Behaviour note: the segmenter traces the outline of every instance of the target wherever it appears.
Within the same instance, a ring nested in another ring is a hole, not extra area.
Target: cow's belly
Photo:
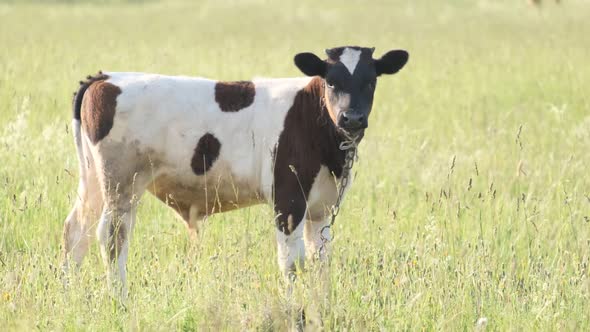
[[[210,172],[201,176],[179,176],[173,170],[161,171],[147,189],[159,199],[177,211],[184,220],[189,220],[191,213],[196,217],[201,217],[217,213],[224,212],[265,202],[264,196],[261,192],[257,183],[237,178],[228,168],[218,164],[211,168]]]

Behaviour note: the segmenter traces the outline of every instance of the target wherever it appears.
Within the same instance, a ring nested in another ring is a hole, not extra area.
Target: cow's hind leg
[[[200,212],[197,205],[192,204],[189,210],[188,217],[186,221],[186,224],[190,239],[192,244],[198,244],[199,236],[202,231],[203,225],[205,221],[206,217]]]
[[[126,267],[130,238],[135,220],[137,204],[147,185],[150,174],[142,170],[141,166],[131,162],[131,158],[123,156],[115,158],[104,153],[103,165],[105,160],[116,160],[127,167],[102,167],[101,184],[103,188],[103,208],[97,231],[101,255],[107,268],[107,279],[109,287],[115,297],[123,300],[127,297],[126,274]],[[135,160],[141,160],[140,156]]]
[[[72,209],[66,218],[64,223],[63,236],[64,264],[64,270],[67,271],[69,267],[70,259],[74,261],[77,265],[81,264],[84,256],[88,249],[89,243],[90,242],[84,234],[79,216],[80,206],[80,200],[77,198]]]
[[[64,223],[63,237],[64,241],[64,271],[68,271],[70,263],[74,262],[76,266],[80,266],[89,248],[90,242],[92,235],[88,228],[84,223],[84,219],[82,203],[78,198],[72,209],[68,215]]]
[[[116,297],[121,299],[125,299],[127,295],[126,272],[126,266],[129,248],[130,238],[135,221],[138,200],[144,190],[134,190],[132,185],[122,185],[120,181],[114,188],[109,187],[105,192],[103,211],[97,229],[97,235],[100,247],[101,255],[107,268],[107,279],[109,287]]]
[[[126,266],[129,247],[130,234],[133,226],[136,211],[135,204],[130,201],[130,197],[126,197],[125,201],[119,200],[105,204],[97,230],[97,235],[99,239],[101,253],[104,262],[107,268],[107,280],[110,289],[115,293],[116,297],[120,297],[124,299],[127,295],[126,278]]]
[[[63,237],[64,263],[63,267],[66,272],[71,262],[75,263],[76,267],[80,265],[88,251],[99,216],[102,209],[102,194],[93,168],[90,168],[85,174],[86,178],[81,178],[77,192],[77,196],[73,207],[66,219],[64,223]]]

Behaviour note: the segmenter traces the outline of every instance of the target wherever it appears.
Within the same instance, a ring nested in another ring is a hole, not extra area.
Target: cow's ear
[[[375,60],[375,64],[376,70],[378,76],[384,74],[393,74],[399,71],[407,63],[409,56],[408,52],[401,50],[392,50],[383,55],[380,59]]]
[[[294,63],[305,75],[310,76],[318,76],[325,77],[327,69],[328,64],[312,53],[298,53],[294,58]]]

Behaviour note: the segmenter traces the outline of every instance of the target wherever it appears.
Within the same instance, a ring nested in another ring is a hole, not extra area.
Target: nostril
[[[365,114],[360,113],[353,113],[349,112],[344,112],[340,113],[339,118],[339,126],[341,126],[350,129],[365,128],[367,125],[367,118]]]

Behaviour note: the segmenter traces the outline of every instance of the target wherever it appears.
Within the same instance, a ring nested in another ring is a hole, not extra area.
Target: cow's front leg
[[[291,208],[278,211],[276,236],[278,249],[278,263],[281,271],[287,280],[292,281],[295,279],[295,274],[298,268],[303,268],[305,257],[305,246],[303,237],[305,209],[306,207],[304,200],[303,202],[290,202]]]
[[[320,221],[316,221],[309,219],[306,221],[304,231],[304,237],[306,249],[308,257],[312,257],[313,259],[323,263],[327,261],[329,257],[329,253],[331,237],[330,230],[330,224],[331,218],[327,217]]]

